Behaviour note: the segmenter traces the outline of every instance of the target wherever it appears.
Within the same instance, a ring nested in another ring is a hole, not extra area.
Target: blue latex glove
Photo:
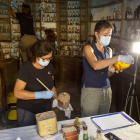
[[[39,34],[37,33],[35,34],[37,39],[41,40],[41,38]]]
[[[47,90],[43,91],[35,92],[35,99],[48,99],[52,98],[52,97],[54,93],[53,91],[48,91]]]
[[[18,7],[16,3],[12,3],[14,4],[12,6],[16,8]]]

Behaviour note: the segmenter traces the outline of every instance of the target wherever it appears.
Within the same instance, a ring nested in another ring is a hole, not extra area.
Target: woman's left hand
[[[19,6],[15,3],[14,2],[11,6],[12,6],[16,8]]]
[[[39,34],[37,33],[35,34],[37,39],[41,40],[41,38]]]

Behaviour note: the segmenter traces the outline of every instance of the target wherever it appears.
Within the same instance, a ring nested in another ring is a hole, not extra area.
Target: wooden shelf
[[[8,8],[8,5],[3,3],[0,3],[1,6],[7,6]]]
[[[11,33],[9,32],[0,32],[0,34],[5,33]]]
[[[46,13],[58,13],[56,12],[43,12]]]
[[[79,17],[80,19],[80,16],[67,16],[70,17]]]
[[[131,19],[127,18],[129,19],[124,19],[122,20],[133,21],[140,21],[140,18],[129,18]]]
[[[80,10],[80,8],[68,8],[68,10]]]
[[[133,42],[137,40],[133,39],[129,39],[122,37],[122,39],[128,41],[129,42]]]
[[[11,40],[0,40],[0,42],[11,42]]]
[[[0,19],[8,19],[9,21],[9,17],[0,17]]]
[[[57,21],[43,21],[41,22],[46,22],[44,23],[49,22],[50,23],[51,22],[56,23],[54,22],[59,22]]]
[[[5,15],[10,15],[7,13],[0,13],[0,14]]]
[[[0,24],[9,24],[9,22],[5,23],[7,22],[0,22]]]
[[[108,19],[110,20],[106,20],[109,21],[121,21],[121,19]],[[101,20],[96,20],[94,21],[87,21],[90,22],[97,22]]]
[[[112,36],[114,35],[110,36],[113,38],[120,39],[120,36]]]
[[[75,26],[80,26],[80,24],[75,24]],[[73,23],[72,25],[66,24],[69,26],[73,26]]]
[[[122,0],[117,0],[115,1],[115,0],[108,3],[101,5],[95,6],[91,6],[87,8],[99,8],[113,5],[118,3],[122,3]]]

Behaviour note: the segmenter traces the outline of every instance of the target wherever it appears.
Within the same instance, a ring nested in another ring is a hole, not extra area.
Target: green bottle
[[[87,125],[84,125],[83,128],[83,140],[88,140],[89,138],[88,139],[88,134]]]

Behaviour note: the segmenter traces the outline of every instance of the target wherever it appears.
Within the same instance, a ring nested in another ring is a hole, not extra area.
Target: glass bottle
[[[74,6],[74,2],[72,5],[72,8],[76,8]]]
[[[74,25],[76,23],[74,18],[73,23]]]
[[[75,12],[73,10],[73,16],[75,16]]]
[[[101,135],[101,131],[99,130],[97,130],[97,136],[93,139],[96,140],[103,140],[102,136]]]
[[[43,13],[42,20],[45,21],[45,15]],[[47,16],[47,21],[48,19],[48,14]]]
[[[72,25],[72,18],[70,21],[70,25]]]
[[[65,28],[63,26],[62,32],[65,32]]]
[[[54,12],[54,4],[52,4],[52,12]]]
[[[76,21],[76,25],[80,24],[79,23],[78,18]]]
[[[69,33],[71,33],[71,28],[69,26]]]
[[[56,17],[54,13],[53,20],[54,21],[56,21]]]
[[[72,16],[71,10],[69,16]]]
[[[84,125],[83,128],[83,140],[88,140],[88,134],[87,125]]]
[[[85,12],[83,10],[82,16],[84,17],[85,16]]]
[[[76,13],[76,16],[78,16],[78,10]]]
[[[129,7],[127,7],[125,15],[125,18],[129,18],[130,13],[129,12]]]
[[[47,21],[50,21],[50,15],[48,13],[47,17]]]
[[[113,19],[116,19],[116,8],[114,8],[113,15]]]
[[[75,8],[78,8],[78,6],[76,2]]]
[[[37,18],[37,20],[40,20],[40,15],[38,15]]]
[[[70,10],[71,7],[70,2],[68,7]]]
[[[51,21],[53,21],[52,15],[51,17]]]
[[[117,7],[116,15],[116,19],[119,19],[120,14],[119,7]]]
[[[91,13],[90,20],[91,21],[93,21],[93,17]]]
[[[133,18],[132,12],[132,8],[130,8],[129,18]],[[140,14],[140,11],[139,12]]]

